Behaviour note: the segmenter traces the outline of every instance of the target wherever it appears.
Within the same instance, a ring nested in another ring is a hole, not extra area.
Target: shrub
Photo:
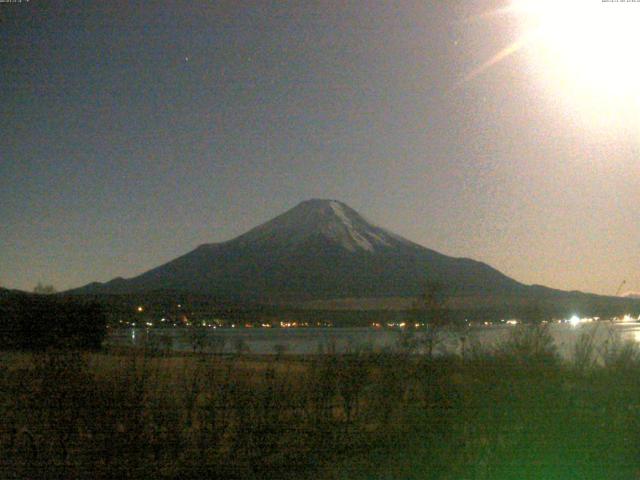
[[[553,338],[550,333],[547,325],[541,324],[532,325],[528,324],[524,324],[517,327],[512,330],[508,339],[499,344],[496,349],[496,354],[500,357],[507,357],[513,359],[513,361],[523,365],[556,365],[559,361],[559,356]]]
[[[43,350],[52,347],[64,347],[90,349],[99,349],[106,333],[106,317],[101,307],[94,303],[85,303],[74,300],[41,295],[18,295],[10,296],[0,301],[0,349]]]

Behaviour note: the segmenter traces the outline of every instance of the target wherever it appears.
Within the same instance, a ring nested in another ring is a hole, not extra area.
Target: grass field
[[[193,355],[168,355],[146,350],[93,353],[51,351],[37,354],[6,352],[0,354],[0,478],[172,478],[483,479],[640,479],[640,356],[633,346],[613,343],[596,350],[587,337],[580,343],[573,361],[561,361],[544,329],[523,329],[493,351],[472,350],[467,356],[430,358],[409,353],[330,355],[311,357],[268,357]]]

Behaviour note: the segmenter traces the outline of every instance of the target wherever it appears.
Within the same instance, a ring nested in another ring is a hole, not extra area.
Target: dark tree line
[[[106,317],[100,305],[93,303],[87,303],[72,299],[40,295],[16,294],[0,299],[0,348],[5,349],[30,350],[44,350],[51,347],[64,348],[99,349],[106,333]]]

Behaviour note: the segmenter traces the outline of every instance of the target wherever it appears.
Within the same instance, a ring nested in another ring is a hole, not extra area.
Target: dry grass
[[[637,352],[628,345],[609,345],[605,363],[582,366],[559,361],[549,337],[536,329],[520,331],[494,351],[471,351],[467,358],[433,358],[402,354],[377,354],[329,355],[307,358],[192,355],[168,355],[142,351],[99,353],[53,352],[42,354],[0,353],[0,478],[8,478],[363,478],[470,479],[536,478],[634,479],[639,466],[640,368]]]

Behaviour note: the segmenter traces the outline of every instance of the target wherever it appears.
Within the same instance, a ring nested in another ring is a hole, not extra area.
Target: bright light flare
[[[569,319],[569,323],[574,327],[580,324],[581,323],[581,319],[578,316],[574,315]]]
[[[597,0],[512,0],[510,9],[521,23],[523,34],[529,38],[527,47],[545,74],[549,74],[552,80],[563,88],[563,94],[574,98],[579,97],[581,102],[599,114],[619,117],[622,113],[633,114],[636,122],[640,111],[640,63],[638,59],[638,46],[640,42],[640,3],[626,2],[604,2]]]

